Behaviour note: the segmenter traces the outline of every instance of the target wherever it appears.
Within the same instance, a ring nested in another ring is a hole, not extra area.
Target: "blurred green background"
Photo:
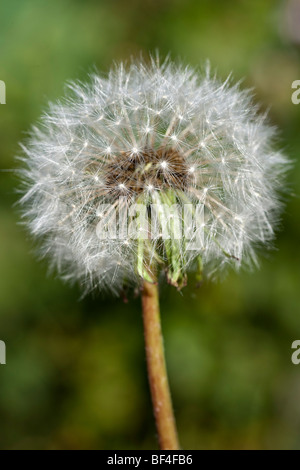
[[[159,50],[163,58],[170,51],[172,58],[197,66],[208,58],[223,79],[232,71],[235,80],[243,79],[243,86],[255,88],[255,97],[269,113],[271,122],[280,129],[280,144],[295,162],[289,177],[291,192],[276,243],[277,249],[262,259],[261,270],[253,273],[230,273],[223,283],[206,283],[197,290],[192,282],[181,294],[169,286],[161,285],[162,318],[169,374],[181,443],[184,449],[300,449],[300,367],[291,363],[291,343],[300,337],[300,285],[299,259],[300,107],[291,103],[291,83],[300,77],[300,2],[265,0],[218,1],[180,0],[81,0],[24,1],[10,0],[0,4],[0,79],[7,83],[7,104],[0,106],[0,166],[2,170],[15,169],[14,155],[19,152],[18,144],[31,124],[38,118],[49,100],[55,100],[63,94],[65,80],[85,79],[94,66],[106,74],[113,61]],[[16,181],[11,171],[0,171],[0,338],[7,344],[7,364],[0,366],[0,448],[8,449],[156,449],[157,445],[146,374],[142,325],[139,299],[132,299],[126,304],[117,299],[88,297],[79,302],[80,292],[47,275],[47,265],[37,261],[32,253],[33,245],[19,222],[18,211],[12,206],[18,197],[15,191]]]

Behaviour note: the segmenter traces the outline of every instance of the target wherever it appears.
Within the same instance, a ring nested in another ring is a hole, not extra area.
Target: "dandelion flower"
[[[218,275],[228,264],[237,267],[257,263],[255,246],[269,242],[273,238],[277,212],[280,207],[277,191],[286,162],[282,154],[272,148],[274,129],[266,125],[264,117],[259,117],[247,91],[240,91],[237,86],[230,87],[228,82],[221,83],[207,72],[200,77],[191,69],[167,63],[160,66],[153,61],[151,66],[132,64],[127,71],[123,65],[117,66],[106,79],[94,75],[90,84],[71,84],[72,95],[61,103],[51,104],[39,127],[34,129],[25,147],[27,168],[23,173],[28,183],[28,189],[22,200],[26,207],[25,214],[32,233],[41,240],[41,253],[47,256],[65,279],[80,281],[89,290],[96,287],[119,293],[124,286],[140,284],[142,278],[150,280],[157,269],[166,272],[169,282],[178,286],[184,284],[188,270],[198,269],[203,266],[204,273]],[[121,200],[124,211],[134,204],[161,207],[157,212],[156,229],[128,234],[101,237],[101,229],[114,213],[119,230],[122,223],[118,220]],[[176,220],[184,223],[184,206],[191,207],[190,220],[185,225],[183,235],[175,240],[174,234],[169,225],[170,215],[163,208],[175,206]],[[196,206],[201,214],[201,222],[196,216]],[[191,243],[199,236],[199,243]]]
[[[273,145],[275,132],[257,112],[249,93],[231,85],[229,80],[222,83],[206,69],[201,75],[190,68],[175,65],[168,61],[162,64],[153,59],[149,66],[142,63],[116,66],[105,78],[94,75],[88,84],[71,84],[69,96],[61,102],[51,105],[23,147],[27,166],[22,172],[27,185],[22,201],[25,217],[33,235],[41,241],[40,251],[66,280],[81,282],[86,291],[97,288],[118,294],[127,286],[144,286],[144,312],[148,313],[145,328],[158,311],[156,294],[152,289],[160,273],[165,273],[169,283],[179,288],[185,285],[188,271],[217,276],[230,265],[236,268],[257,264],[256,248],[272,241],[281,204],[278,193],[288,161]],[[151,339],[146,347],[155,349],[160,333],[158,325],[156,341],[151,347]],[[154,403],[159,401],[153,386],[152,391]],[[148,365],[151,370],[151,361],[148,356]]]

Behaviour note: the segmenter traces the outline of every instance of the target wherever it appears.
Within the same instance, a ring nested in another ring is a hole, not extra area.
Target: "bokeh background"
[[[7,365],[0,365],[0,448],[5,449],[156,449],[157,445],[146,373],[140,301],[132,297],[126,305],[122,300],[98,297],[79,300],[80,291],[47,274],[47,265],[36,261],[32,251],[33,246],[19,221],[18,211],[13,205],[18,197],[15,191],[16,181],[11,169],[17,167],[13,156],[19,152],[18,142],[22,140],[31,123],[38,119],[48,100],[55,100],[63,94],[65,80],[84,79],[94,67],[105,74],[113,62],[159,50],[162,57],[171,52],[172,58],[197,66],[208,58],[222,79],[232,72],[235,80],[243,79],[243,86],[255,88],[255,100],[262,102],[262,110],[269,109],[270,121],[280,129],[280,144],[295,163],[289,176],[290,194],[276,242],[276,250],[263,256],[260,270],[253,273],[232,273],[221,283],[205,283],[197,290],[193,281],[181,294],[169,286],[161,285],[162,318],[169,374],[181,443],[184,449],[300,449],[300,367],[291,363],[291,343],[300,337],[299,235],[300,183],[300,107],[291,103],[291,83],[300,77],[300,2],[267,0],[112,0],[55,0],[44,2],[37,0],[10,0],[0,4],[0,79],[7,83],[7,104],[0,107],[0,337],[7,344]]]

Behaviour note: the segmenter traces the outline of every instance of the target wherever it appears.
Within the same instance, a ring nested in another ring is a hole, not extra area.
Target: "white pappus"
[[[49,107],[23,147],[23,159],[27,164],[21,171],[25,189],[22,199],[23,215],[33,235],[40,240],[40,254],[49,257],[51,263],[65,279],[80,282],[87,291],[97,288],[119,293],[125,286],[140,285],[142,279],[154,281],[159,273],[165,272],[170,283],[178,287],[185,284],[187,271],[194,270],[216,276],[227,266],[250,266],[257,263],[256,246],[272,241],[281,206],[279,194],[287,166],[286,157],[273,147],[275,132],[258,113],[248,91],[241,91],[238,85],[232,86],[228,79],[224,84],[210,74],[208,69],[201,73],[168,61],[160,65],[154,58],[148,66],[143,63],[115,66],[106,78],[94,74],[88,84],[72,83],[66,99]],[[129,210],[134,203],[146,206],[146,218],[151,219],[149,206],[163,207],[157,212],[156,229],[139,227],[134,216],[136,234],[106,237],[99,236],[99,221],[104,218],[108,224],[114,219],[111,214],[117,212],[117,226],[121,225],[120,206]],[[174,237],[174,211],[184,234],[180,237]],[[187,232],[193,240],[201,232],[201,243],[189,250]],[[192,211],[187,222],[183,215],[185,205]],[[165,211],[172,206],[173,216]],[[161,236],[163,227],[168,236]]]

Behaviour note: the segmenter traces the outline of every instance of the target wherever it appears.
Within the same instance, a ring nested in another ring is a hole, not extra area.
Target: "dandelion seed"
[[[288,160],[278,151],[273,149],[274,130],[258,114],[249,94],[209,76],[208,72],[197,75],[193,70],[167,62],[161,65],[154,61],[147,67],[143,64],[131,64],[127,71],[123,65],[117,66],[108,78],[93,76],[90,85],[71,84],[71,94],[65,102],[52,105],[42,119],[42,129],[34,128],[27,144],[24,159],[29,165],[23,172],[29,186],[22,200],[25,215],[32,233],[42,240],[42,254],[49,254],[52,265],[58,267],[61,275],[71,280],[79,280],[88,291],[94,288],[106,289],[118,294],[127,286],[139,285],[144,280],[154,280],[159,272],[167,274],[168,281],[179,288],[184,285],[187,272],[199,268],[199,258],[205,274],[216,276],[229,265],[238,268],[256,263],[255,247],[271,242],[281,204],[279,195]],[[107,204],[111,207],[104,215],[105,220],[113,220],[113,212],[131,208],[134,203],[160,206],[156,233],[149,232],[149,240],[139,239],[141,231],[137,225],[136,236],[125,241],[116,237],[100,241],[97,235],[98,205]],[[177,216],[169,217],[165,210],[176,205],[181,209],[189,203],[194,209],[194,222],[188,222],[193,236],[205,225],[203,244],[196,249],[187,251],[185,238],[175,240],[167,224],[168,242],[164,241],[164,227],[168,219],[174,227]],[[196,207],[200,202],[203,206],[203,220],[197,220]],[[122,207],[118,202],[120,196],[124,198]]]

